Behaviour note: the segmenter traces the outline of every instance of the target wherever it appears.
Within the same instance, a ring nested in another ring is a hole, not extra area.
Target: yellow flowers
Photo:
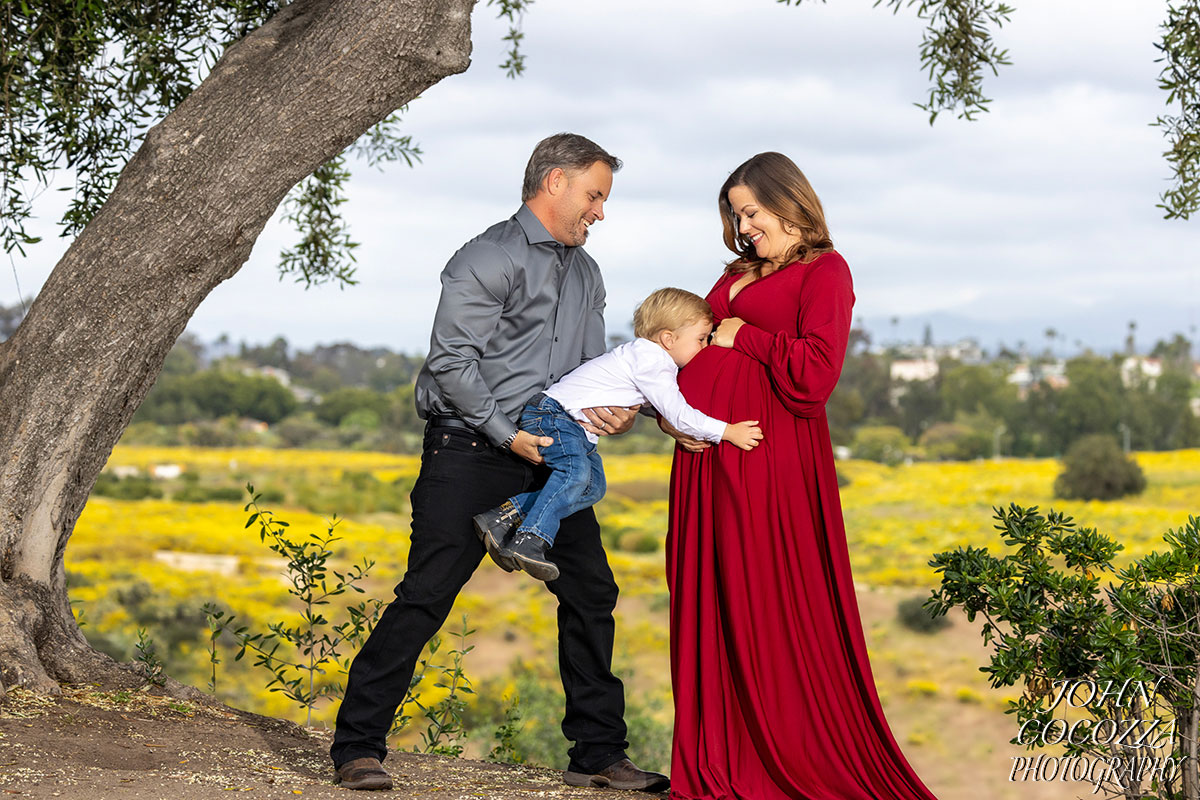
[[[216,602],[256,629],[293,614],[279,564],[246,524],[241,502],[199,504],[156,500],[124,501],[93,497],[83,512],[66,554],[71,596],[93,642],[122,658],[138,625],[168,652],[171,676],[202,687],[209,679],[208,631],[197,612],[205,602]],[[992,521],[992,508],[1012,502],[1060,510],[1126,545],[1117,566],[1162,547],[1161,535],[1200,511],[1200,450],[1136,454],[1150,484],[1143,495],[1114,502],[1068,502],[1052,499],[1052,485],[1060,467],[1054,459],[929,463],[892,467],[865,461],[838,462],[838,470],[852,481],[841,492],[853,578],[862,586],[930,587],[937,582],[928,562],[933,553],[965,545],[1005,550]],[[669,696],[667,602],[662,547],[668,521],[670,455],[605,455],[609,494],[596,508],[621,594],[617,612],[617,656],[638,668],[634,692],[643,697]],[[368,474],[385,485],[372,491],[406,495],[419,469],[419,457],[372,453],[277,450],[117,447],[107,469],[132,468],[149,475],[156,466],[179,466],[181,472],[229,486],[254,485],[297,498],[297,485],[328,486],[342,482],[352,493],[355,477]],[[534,663],[556,657],[556,605],[553,597],[532,580],[502,573],[487,558],[450,613],[450,633],[466,611],[480,648],[465,663],[472,680],[505,679],[517,657]],[[410,521],[403,501],[395,511],[350,516],[337,526],[341,540],[333,544],[335,569],[343,570],[365,557],[376,560],[365,596],[389,600],[405,569]],[[228,642],[222,641],[218,674],[221,699],[263,713],[289,717],[296,711],[243,662],[235,662]],[[871,660],[888,675],[896,701],[944,698],[947,702],[980,703],[983,696],[969,688],[948,689],[970,680],[943,678],[941,683],[912,679],[883,652]],[[320,514],[275,506],[295,537],[326,530],[325,517],[346,509],[322,508]],[[439,690],[429,686],[427,700],[436,701]],[[332,706],[320,718],[332,723]]]

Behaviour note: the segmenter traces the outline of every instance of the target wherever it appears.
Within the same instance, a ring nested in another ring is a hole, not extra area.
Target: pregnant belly
[[[737,422],[730,417],[733,412],[744,413],[750,410],[745,402],[756,395],[761,403],[766,376],[760,364],[739,352],[724,347],[708,346],[702,350],[679,372],[678,383],[682,394],[692,407],[715,418]],[[750,406],[758,406],[753,401]]]

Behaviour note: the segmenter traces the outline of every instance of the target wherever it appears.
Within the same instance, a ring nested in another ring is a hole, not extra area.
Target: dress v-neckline
[[[750,287],[770,278],[795,264],[804,262],[791,262],[790,264],[776,269],[769,274],[755,279],[745,284],[735,293],[732,292],[734,286],[740,278],[736,279],[730,287],[730,293],[727,298],[730,308],[734,300]]]

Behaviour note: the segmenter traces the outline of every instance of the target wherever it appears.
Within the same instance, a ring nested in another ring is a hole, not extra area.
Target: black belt
[[[475,428],[459,418],[451,415],[431,414],[427,420],[427,427],[447,427],[467,430],[475,432]]]

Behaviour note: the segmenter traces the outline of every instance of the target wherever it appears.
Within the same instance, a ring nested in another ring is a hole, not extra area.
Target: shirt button
[[[559,340],[559,338],[558,337],[554,337],[554,342],[558,342]]]

